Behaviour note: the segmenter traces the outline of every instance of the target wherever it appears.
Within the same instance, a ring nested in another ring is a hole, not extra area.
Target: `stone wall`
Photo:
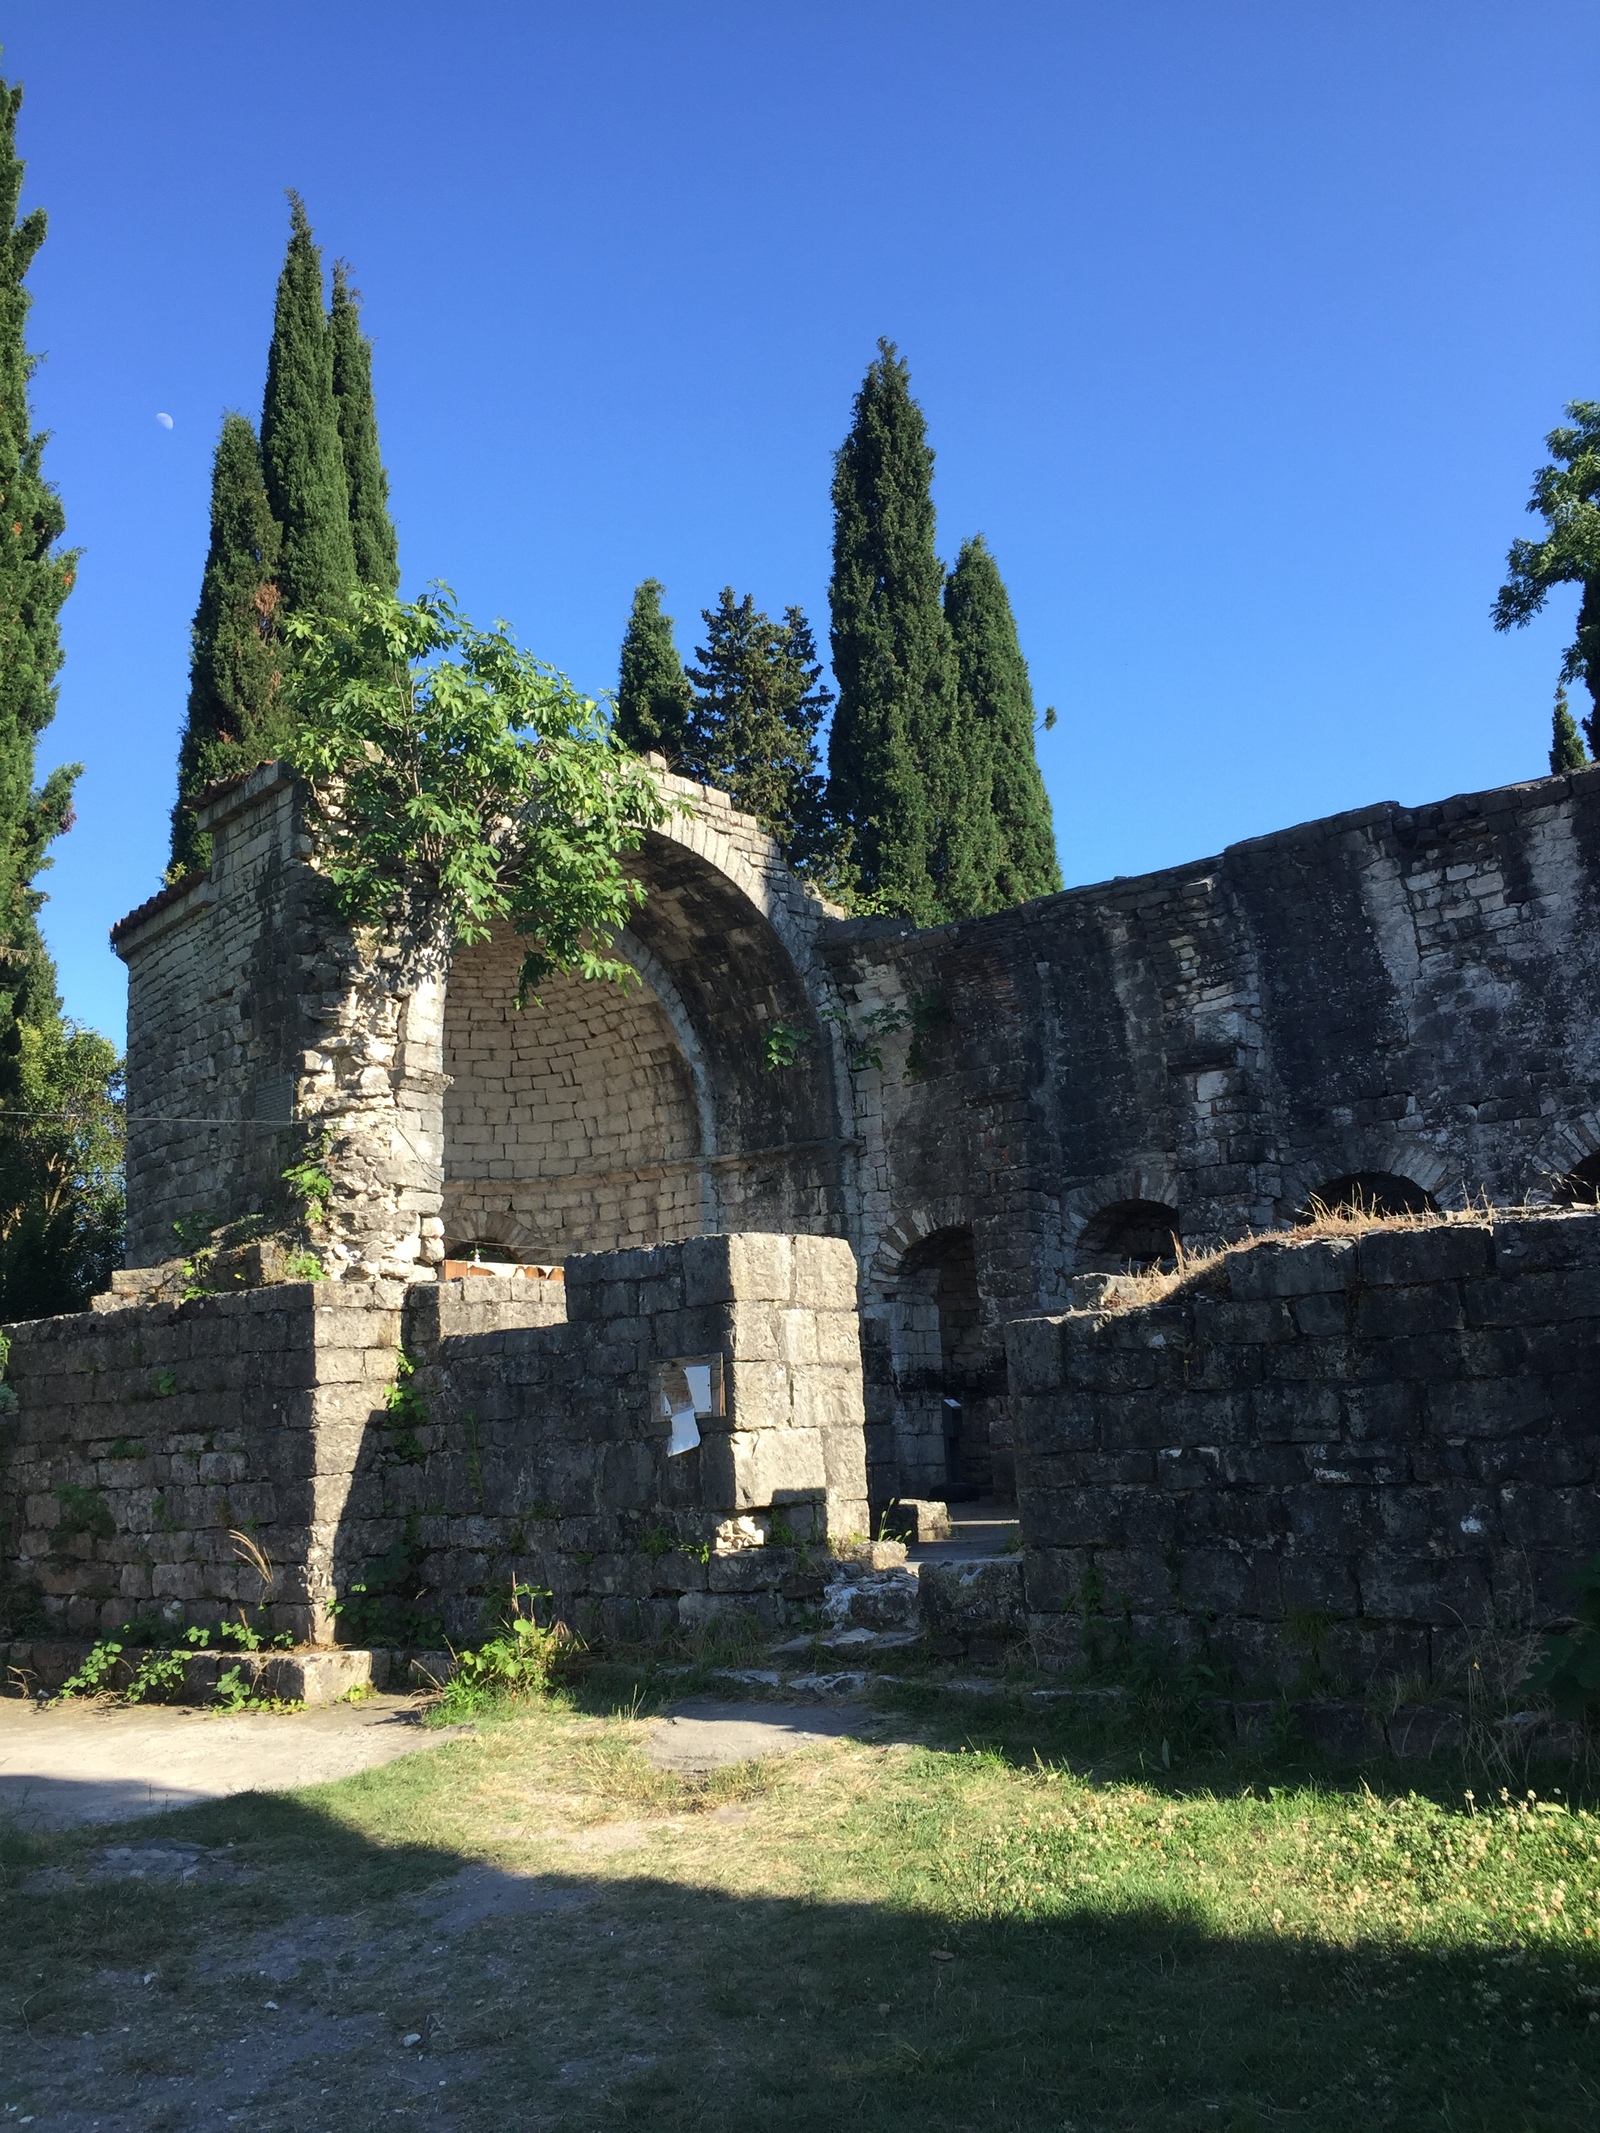
[[[1456,1688],[1467,1648],[1485,1632],[1525,1633],[1569,1610],[1569,1576],[1600,1547],[1600,1215],[1545,1213],[1240,1247],[1162,1302],[1030,1319],[1008,1326],[1027,1598],[1034,1649],[1042,1664],[1065,1668],[1123,1633],[1224,1662],[1247,1684],[1289,1683],[1309,1671],[1354,1685],[1400,1676]]]
[[[717,1227],[702,1156],[702,1128],[692,1074],[678,1036],[658,996],[643,983],[625,990],[566,977],[545,981],[539,1006],[517,1009],[514,996],[522,946],[509,927],[498,927],[490,939],[458,952],[450,975],[444,1045],[445,1224],[451,1252],[479,1245],[507,1248],[524,1260],[564,1262],[572,1253],[670,1241]]]
[[[1401,1177],[1444,1207],[1548,1198],[1554,1181],[1600,1148],[1600,768],[1409,810],[1386,803],[1252,840],[1190,865],[1087,887],[962,924],[919,933],[888,919],[836,922],[821,940],[832,979],[858,1027],[887,1012],[907,1020],[878,1044],[883,1063],[849,1076],[856,1146],[848,1232],[862,1267],[873,1497],[934,1489],[942,1452],[915,1397],[924,1366],[918,1270],[940,1238],[970,1231],[991,1347],[1010,1317],[1065,1308],[1075,1273],[1126,1261],[1095,1229],[1108,1210],[1142,1202],[1194,1249],[1292,1223],[1312,1192],[1356,1173]]]
[[[564,1612],[592,1628],[653,1630],[719,1613],[711,1597],[767,1594],[753,1606],[772,1614],[793,1559],[782,1543],[866,1531],[854,1261],[839,1240],[715,1235],[675,1246],[574,1259],[564,1284],[470,1279],[433,1285],[303,1283],[174,1304],[138,1304],[9,1328],[17,1414],[0,1422],[0,1579],[15,1614],[26,1592],[57,1633],[88,1634],[153,1614],[170,1630],[209,1625],[246,1604],[268,1629],[312,1641],[358,1642],[377,1625],[469,1636],[517,1580],[551,1588]],[[700,1357],[712,1367],[698,1451],[671,1454],[665,1367]],[[275,1566],[270,1595],[233,1534],[246,1533]]]
[[[540,1259],[726,1229],[842,1234],[861,1266],[872,1498],[944,1492],[952,1471],[1005,1484],[1011,1457],[1002,1325],[1013,1316],[1063,1309],[1075,1274],[1142,1255],[1169,1230],[1193,1248],[1292,1223],[1310,1195],[1348,1177],[1380,1175],[1439,1207],[1541,1198],[1600,1148],[1600,768],[1410,810],[1386,803],[1237,845],[1218,856],[921,933],[893,920],[845,920],[788,874],[768,836],[717,794],[667,778],[676,813],[635,859],[648,896],[621,948],[644,979],[637,993],[552,985],[548,1007],[515,1017],[503,940],[420,979],[383,961],[359,969],[317,905],[291,790],[270,766],[210,803],[218,856],[209,878],[144,907],[117,930],[130,970],[130,1259],[137,1266],[170,1256],[175,1218],[236,1215],[265,1204],[288,1157],[327,1129],[336,1184],[329,1271],[425,1280],[450,1237]],[[953,1342],[939,1298],[972,1290],[978,1317]],[[778,1022],[795,1038],[795,1064],[769,1071],[767,1037]],[[969,1442],[946,1433],[954,1395]]]

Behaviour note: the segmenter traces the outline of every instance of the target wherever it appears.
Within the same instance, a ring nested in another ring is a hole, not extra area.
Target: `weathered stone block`
[[[1431,1287],[1456,1281],[1474,1279],[1491,1272],[1494,1229],[1488,1223],[1406,1229],[1369,1231],[1359,1239],[1360,1280],[1370,1287],[1394,1285],[1422,1285]]]
[[[821,1432],[763,1428],[753,1431],[740,1430],[704,1439],[701,1448],[703,1499],[707,1507],[738,1511],[770,1505],[781,1492],[823,1490],[828,1483]]]
[[[1354,1239],[1321,1239],[1300,1243],[1285,1242],[1260,1245],[1240,1253],[1228,1261],[1229,1290],[1234,1301],[1247,1302],[1306,1297],[1343,1291],[1349,1284],[1355,1268]]]

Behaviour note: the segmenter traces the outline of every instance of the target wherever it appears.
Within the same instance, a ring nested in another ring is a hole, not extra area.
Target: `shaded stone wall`
[[[321,1643],[333,1630],[349,1643],[402,1615],[460,1639],[505,1602],[512,1578],[548,1587],[579,1622],[627,1634],[715,1616],[709,1597],[765,1594],[768,1614],[794,1561],[781,1542],[864,1533],[867,1517],[853,1259],[841,1240],[760,1235],[702,1237],[677,1246],[575,1258],[564,1283],[295,1284],[177,1304],[141,1304],[10,1327],[17,1414],[0,1420],[0,1582],[14,1611],[29,1591],[57,1633],[93,1634],[152,1613],[172,1632],[261,1604],[264,1627]],[[717,1387],[696,1452],[672,1456],[661,1366],[711,1358]],[[269,1595],[231,1534],[244,1532],[266,1553],[277,1572]]]
[[[1444,1207],[1548,1197],[1551,1183],[1600,1147],[1600,768],[1409,810],[1387,803],[1247,842],[1192,865],[1074,890],[986,918],[920,933],[883,919],[835,923],[822,942],[833,978],[858,1027],[887,1010],[922,1019],[880,1042],[883,1065],[850,1076],[857,1147],[849,1232],[862,1266],[873,1496],[931,1481],[928,1440],[900,1383],[916,1379],[921,1334],[904,1307],[907,1271],[940,1231],[971,1229],[986,1323],[996,1346],[1007,1318],[1063,1308],[1075,1272],[1116,1260],[1093,1246],[1096,1215],[1123,1202],[1167,1208],[1190,1249],[1292,1223],[1311,1191],[1353,1173],[1388,1173],[1412,1181]]]
[[[1248,1683],[1289,1683],[1312,1666],[1345,1683],[1409,1676],[1458,1687],[1465,1648],[1484,1630],[1527,1631],[1569,1610],[1568,1577],[1600,1547],[1600,1215],[1553,1213],[1240,1248],[1206,1270],[1195,1288],[1144,1308],[1033,1318],[1007,1327],[1027,1592],[1034,1649],[1042,1664],[1066,1667],[1123,1632],[1227,1663]]]

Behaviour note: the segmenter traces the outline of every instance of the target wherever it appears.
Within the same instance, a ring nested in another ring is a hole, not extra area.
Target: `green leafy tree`
[[[675,770],[683,761],[692,706],[692,692],[674,641],[672,619],[661,610],[664,587],[652,577],[637,587],[622,647],[616,707],[616,731],[623,742],[637,753],[660,752]]]
[[[687,676],[696,693],[685,756],[688,773],[730,793],[739,807],[757,818],[774,835],[788,862],[803,873],[826,873],[834,852],[816,737],[833,695],[821,685],[821,667],[810,625],[799,607],[787,608],[780,624],[755,609],[751,595],[738,600],[729,586],[714,609],[702,611],[707,635]]]
[[[285,627],[295,644],[296,766],[310,782],[317,813],[318,860],[341,915],[358,924],[396,928],[425,949],[481,940],[497,919],[509,919],[526,944],[517,987],[520,1005],[551,972],[630,983],[632,968],[606,951],[645,893],[622,859],[666,813],[653,779],[616,737],[597,706],[560,675],[516,646],[503,626],[481,633],[462,617],[445,587],[411,604],[364,587],[340,616],[292,616]]]
[[[944,604],[956,650],[963,730],[982,738],[989,771],[989,797],[997,840],[994,905],[1003,907],[1060,890],[1062,882],[1056,853],[1052,812],[1034,750],[1035,714],[1031,686],[1007,592],[993,557],[981,535],[965,542],[945,587]]]
[[[1581,586],[1575,638],[1564,654],[1560,678],[1563,685],[1583,679],[1595,704],[1585,725],[1591,752],[1600,755],[1600,402],[1577,402],[1566,407],[1571,426],[1558,427],[1545,438],[1551,461],[1535,474],[1529,511],[1543,517],[1548,530],[1543,541],[1515,540],[1507,557],[1507,577],[1491,610],[1494,627],[1501,631],[1527,625],[1543,608],[1551,590],[1561,584]]]
[[[34,362],[25,345],[29,298],[24,279],[46,233],[45,215],[37,209],[18,219],[24,168],[15,151],[21,88],[0,81],[0,1320],[80,1305],[116,1260],[120,1235],[120,1157],[87,1153],[78,1133],[82,1114],[114,1095],[117,1055],[107,1041],[63,1021],[52,967],[37,925],[43,895],[35,885],[53,838],[70,825],[72,792],[79,766],[60,768],[35,785],[37,740],[56,712],[60,609],[75,577],[76,556],[58,546],[65,524],[61,503],[42,473],[43,434],[34,431],[28,389]]]
[[[361,330],[359,293],[350,288],[346,262],[334,263],[329,326],[334,397],[346,480],[355,572],[359,581],[393,594],[399,583],[397,535],[388,509],[389,482],[380,454],[371,371],[371,343]]]
[[[294,613],[330,613],[342,605],[357,582],[349,493],[334,384],[333,339],[324,305],[321,260],[299,195],[291,193],[291,237],[278,285],[261,426],[261,450],[268,503],[282,533],[279,575],[285,608]]]
[[[1565,688],[1557,687],[1552,726],[1552,741],[1549,758],[1551,774],[1557,775],[1583,768],[1588,760],[1580,734],[1569,708]]]
[[[282,751],[288,740],[277,625],[279,530],[268,505],[256,435],[245,416],[225,415],[213,466],[209,547],[192,634],[189,699],[179,761],[179,795],[173,811],[170,879],[210,864],[210,838],[196,827],[192,803],[207,784]]]
[[[908,368],[884,339],[854,402],[852,426],[836,458],[833,486],[835,525],[830,593],[832,658],[840,697],[830,732],[828,802],[847,837],[862,892],[870,906],[931,924],[991,907],[998,860],[981,736],[962,726],[955,651],[942,603],[944,573],[935,550],[935,519],[931,493],[933,459],[922,411],[911,395]]]
[[[122,1253],[124,1202],[123,1064],[110,1040],[62,1016],[49,960],[40,947],[30,959],[17,1028],[19,1043],[6,1079],[7,1116],[0,1128],[0,1320],[24,1319],[83,1309],[92,1295],[105,1289]]]

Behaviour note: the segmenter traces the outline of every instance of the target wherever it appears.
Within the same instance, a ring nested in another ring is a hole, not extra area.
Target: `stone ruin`
[[[1595,1546],[1596,1426],[1575,1389],[1595,1365],[1594,1216],[1600,1168],[1600,769],[1406,811],[1388,803],[1244,843],[1213,858],[933,930],[840,914],[788,873],[770,839],[715,791],[664,778],[676,811],[635,858],[647,897],[618,947],[641,981],[627,990],[556,980],[537,1009],[514,1009],[515,940],[501,932],[429,973],[329,922],[295,779],[269,763],[208,797],[212,869],[142,905],[112,933],[129,971],[129,1267],[93,1314],[12,1329],[17,1414],[0,1486],[4,1580],[39,1590],[50,1623],[87,1631],[147,1605],[195,1619],[259,1594],[228,1533],[263,1535],[285,1630],[348,1639],[371,1564],[403,1565],[457,1637],[513,1575],[549,1586],[572,1616],[619,1638],[743,1614],[782,1631],[813,1602],[803,1552],[826,1537],[875,1532],[896,1500],[1019,1499],[1027,1621],[1039,1661],[1069,1665],[1098,1615],[1190,1645],[1203,1630],[1236,1665],[1267,1679],[1309,1623],[1346,1676],[1452,1666],[1451,1624],[1559,1608],[1559,1577]],[[269,1215],[309,1151],[330,1184],[318,1249],[328,1279],[182,1299],[179,1232]],[[1283,1230],[1350,1196],[1419,1225],[1344,1245],[1253,1244],[1171,1299],[1107,1310],[1104,1278]],[[1521,1211],[1462,1225],[1473,1205]]]

